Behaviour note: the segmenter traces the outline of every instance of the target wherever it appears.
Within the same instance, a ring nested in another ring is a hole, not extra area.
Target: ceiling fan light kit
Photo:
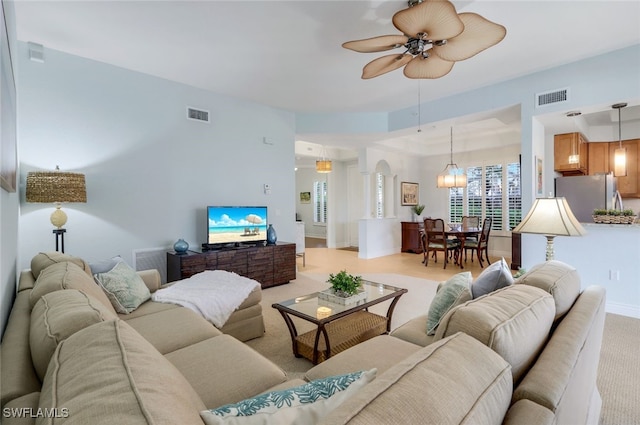
[[[457,13],[453,4],[445,0],[408,0],[409,8],[397,12],[392,19],[393,25],[405,35],[387,35],[342,43],[342,47],[362,53],[379,52],[404,47],[406,52],[383,56],[368,63],[363,69],[362,78],[367,79],[376,77],[404,66],[404,75],[409,78],[420,79],[433,79],[442,77],[450,72],[455,62],[467,59],[500,42],[506,36],[506,29],[502,26],[492,22],[475,13]]]

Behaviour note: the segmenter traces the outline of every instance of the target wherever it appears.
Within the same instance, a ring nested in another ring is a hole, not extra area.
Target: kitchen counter
[[[640,224],[597,224],[592,222],[582,224],[587,233],[581,237],[568,237],[558,236],[554,238],[555,259],[574,266],[580,275],[583,289],[592,284],[604,286],[607,292],[607,304],[606,308],[608,312],[640,318]],[[522,234],[522,268],[529,269],[533,265],[544,261],[546,240],[542,235]]]

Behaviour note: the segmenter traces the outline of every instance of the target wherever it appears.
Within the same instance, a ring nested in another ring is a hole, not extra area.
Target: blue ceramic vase
[[[269,224],[267,230],[267,245],[273,245],[277,242],[277,237],[276,232],[272,225],[273,224]]]
[[[180,239],[174,243],[173,247],[176,253],[181,254],[186,253],[189,247],[189,245],[185,240],[181,239]]]

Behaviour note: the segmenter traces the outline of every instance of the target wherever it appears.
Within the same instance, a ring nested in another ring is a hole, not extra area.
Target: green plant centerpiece
[[[412,206],[411,210],[415,215],[416,217],[420,217],[425,208],[425,205],[423,204],[418,204],[413,206]]]
[[[355,276],[347,273],[345,269],[336,274],[330,274],[327,282],[331,284],[331,288],[335,294],[345,298],[357,294],[362,286],[362,280],[361,276]]]

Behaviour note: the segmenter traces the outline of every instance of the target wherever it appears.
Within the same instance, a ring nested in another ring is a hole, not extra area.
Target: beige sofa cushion
[[[0,346],[0,358],[2,363],[0,367],[0,406],[4,406],[8,401],[30,393],[40,391],[41,383],[36,374],[32,364],[29,343],[30,312],[29,291],[19,291],[16,296]]]
[[[423,347],[429,345],[434,341],[435,335],[427,335],[425,324],[427,321],[427,315],[421,315],[410,320],[392,331],[390,335],[403,340]]]
[[[529,400],[523,399],[525,400],[520,400],[513,404],[506,414],[503,425],[518,425],[525,424],[546,425],[550,425],[554,424],[554,414],[548,409]]]
[[[70,262],[81,268],[88,276],[92,277],[91,268],[87,262],[80,258],[76,257],[56,251],[51,252],[42,252],[33,257],[31,261],[31,273],[36,280],[40,275],[41,271],[54,264]]]
[[[88,275],[79,267],[75,264],[70,262],[64,262],[51,265],[41,272],[30,295],[31,308],[35,305],[39,298],[48,293],[60,290],[69,289],[76,289],[94,298],[99,301],[110,311],[115,315],[116,313],[111,303],[103,291],[94,281],[92,277]]]
[[[512,392],[512,379],[509,364],[498,355],[468,335],[459,333],[421,349],[377,377],[355,396],[349,399],[326,417],[320,424],[331,425],[347,424],[354,425],[389,424],[431,424],[435,425],[464,423],[473,424],[500,424],[509,406]]]
[[[437,340],[459,332],[463,332],[473,337],[495,351],[511,364],[514,382],[518,382],[522,376],[535,361],[546,342],[553,322],[555,311],[554,301],[550,294],[538,288],[525,285],[512,285],[461,305],[451,310],[443,319],[436,332],[435,339]]]
[[[274,386],[286,381],[286,375],[280,368],[248,346],[228,335],[223,334],[189,346],[165,355],[168,360],[175,366],[197,392],[208,409],[216,408],[224,404],[235,403],[265,391]]]
[[[202,424],[198,412],[206,408],[193,389],[179,372],[156,350],[124,321],[114,320],[99,323],[81,330],[60,343],[53,356],[43,383],[39,408],[67,408],[69,415],[64,421],[65,425],[136,424],[158,424],[175,425]],[[53,420],[44,418],[38,423],[51,424]]]
[[[179,308],[164,310],[157,313],[137,317],[126,321],[130,325],[148,341],[162,354],[166,354],[212,337],[223,335],[220,331],[198,314],[187,308],[181,307]]]
[[[50,359],[58,344],[65,339],[79,330],[96,323],[118,318],[97,300],[77,290],[71,289],[47,293],[38,300],[31,313],[30,340],[31,357],[38,376],[42,380],[46,372]]]
[[[516,280],[515,284],[523,284],[538,287],[548,292],[553,296],[556,307],[556,320],[563,316],[571,307],[579,295],[581,290],[581,284],[579,275],[575,268],[557,260],[551,260],[534,266],[526,273]]]
[[[377,369],[379,375],[410,355],[418,351],[422,347],[388,335],[381,335],[356,345],[331,357],[307,371],[305,375],[305,379],[310,381],[336,375],[363,370]]]
[[[580,295],[571,309],[554,331],[544,350],[519,385],[514,389],[513,401],[528,399],[554,412],[556,424],[586,423],[590,413],[590,406],[588,402],[597,390],[597,374],[604,328],[606,296],[604,288],[599,286],[589,286]]]

